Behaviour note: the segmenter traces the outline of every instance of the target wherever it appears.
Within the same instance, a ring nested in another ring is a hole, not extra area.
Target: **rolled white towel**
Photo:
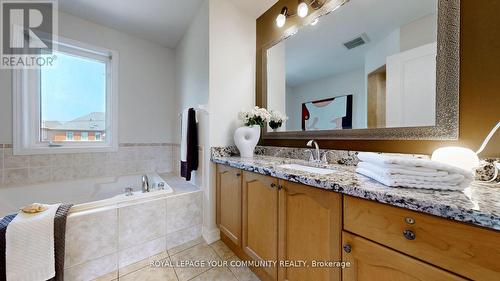
[[[428,182],[451,183],[457,184],[462,183],[465,179],[464,175],[456,174],[450,174],[447,172],[443,172],[439,171],[431,173],[423,172],[418,172],[410,170],[402,169],[396,169],[380,167],[376,165],[366,162],[360,162],[358,165],[359,168],[362,168],[370,171],[385,177],[388,177],[397,180],[415,180]]]
[[[458,184],[449,183],[433,182],[413,180],[400,179],[396,179],[378,174],[369,170],[361,168],[357,168],[356,172],[363,175],[375,180],[387,186],[392,187],[404,187],[422,189],[439,190],[443,190],[462,191],[470,185],[472,181],[466,178],[462,183]]]
[[[382,174],[390,176],[395,174],[402,175],[416,176],[431,177],[442,177],[450,175],[448,172],[422,168],[422,170],[418,167],[407,167],[399,165],[392,164],[378,165],[367,162],[359,162],[358,167],[369,169],[373,169]]]
[[[430,169],[434,169],[440,171],[445,171],[452,174],[454,173],[462,175],[468,179],[473,180],[474,176],[473,172],[454,166],[426,159],[422,159],[411,157],[406,157],[390,155],[381,154],[368,152],[362,152],[358,154],[358,158],[362,161],[370,163],[377,165],[381,165],[394,164],[407,167],[417,167]]]

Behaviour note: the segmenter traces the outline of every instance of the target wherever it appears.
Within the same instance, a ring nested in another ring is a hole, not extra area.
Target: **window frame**
[[[58,46],[55,48],[60,52],[105,62],[107,75],[106,80],[106,137],[105,141],[96,142],[84,141],[58,142],[42,142],[40,139],[41,130],[40,109],[40,95],[39,84],[40,74],[39,70],[29,69],[19,69],[13,70],[13,147],[14,155],[58,154],[61,153],[84,153],[107,152],[114,152],[118,151],[118,74],[119,56],[117,51],[110,50],[94,46],[74,40],[65,38],[59,36],[57,40],[52,43]]]

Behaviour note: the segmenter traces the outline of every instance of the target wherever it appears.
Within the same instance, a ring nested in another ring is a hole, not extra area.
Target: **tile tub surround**
[[[162,176],[175,191],[163,198],[146,201],[131,201],[113,206],[70,213],[67,223],[65,269],[67,280],[92,280],[98,278],[102,280],[114,280],[119,276],[130,272],[139,262],[167,251],[177,249],[183,244],[201,240],[202,191],[193,185],[184,181],[180,178],[163,174]],[[169,205],[175,206],[175,212],[168,208]]]
[[[500,189],[491,187],[473,185],[464,192],[439,191],[403,188],[393,188],[385,186],[364,176],[357,174],[354,166],[336,164],[320,165],[322,167],[336,170],[331,175],[320,175],[279,168],[279,165],[292,163],[312,165],[306,161],[279,157],[257,155],[252,159],[235,156],[223,157],[215,153],[212,157],[212,162],[225,165],[244,170],[274,177],[352,196],[371,200],[438,216],[445,218],[493,229],[500,230],[500,210],[497,205],[500,200]]]
[[[14,156],[13,153],[12,145],[0,144],[0,187],[42,183],[108,176],[120,176],[147,172],[168,173],[175,171],[179,160],[178,149],[176,144],[164,144],[154,143],[152,144],[120,144],[119,152],[103,153],[52,154],[24,156]]]

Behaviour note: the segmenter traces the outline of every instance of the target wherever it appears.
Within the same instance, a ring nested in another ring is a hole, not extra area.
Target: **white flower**
[[[290,118],[287,117],[287,116],[279,111],[274,111],[273,109],[270,113],[270,121],[278,123],[282,123]]]

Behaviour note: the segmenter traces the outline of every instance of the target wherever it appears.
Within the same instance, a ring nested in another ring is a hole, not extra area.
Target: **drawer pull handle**
[[[403,233],[404,237],[408,240],[415,240],[416,236],[414,232],[410,230],[404,230]]]
[[[405,221],[407,224],[411,224],[411,225],[415,224],[415,219],[411,217],[407,217],[406,216]]]
[[[241,173],[237,173],[236,176],[236,177],[240,177],[241,175]]]
[[[347,244],[346,243],[343,247],[344,251],[347,253],[351,253],[352,249],[351,245]]]

